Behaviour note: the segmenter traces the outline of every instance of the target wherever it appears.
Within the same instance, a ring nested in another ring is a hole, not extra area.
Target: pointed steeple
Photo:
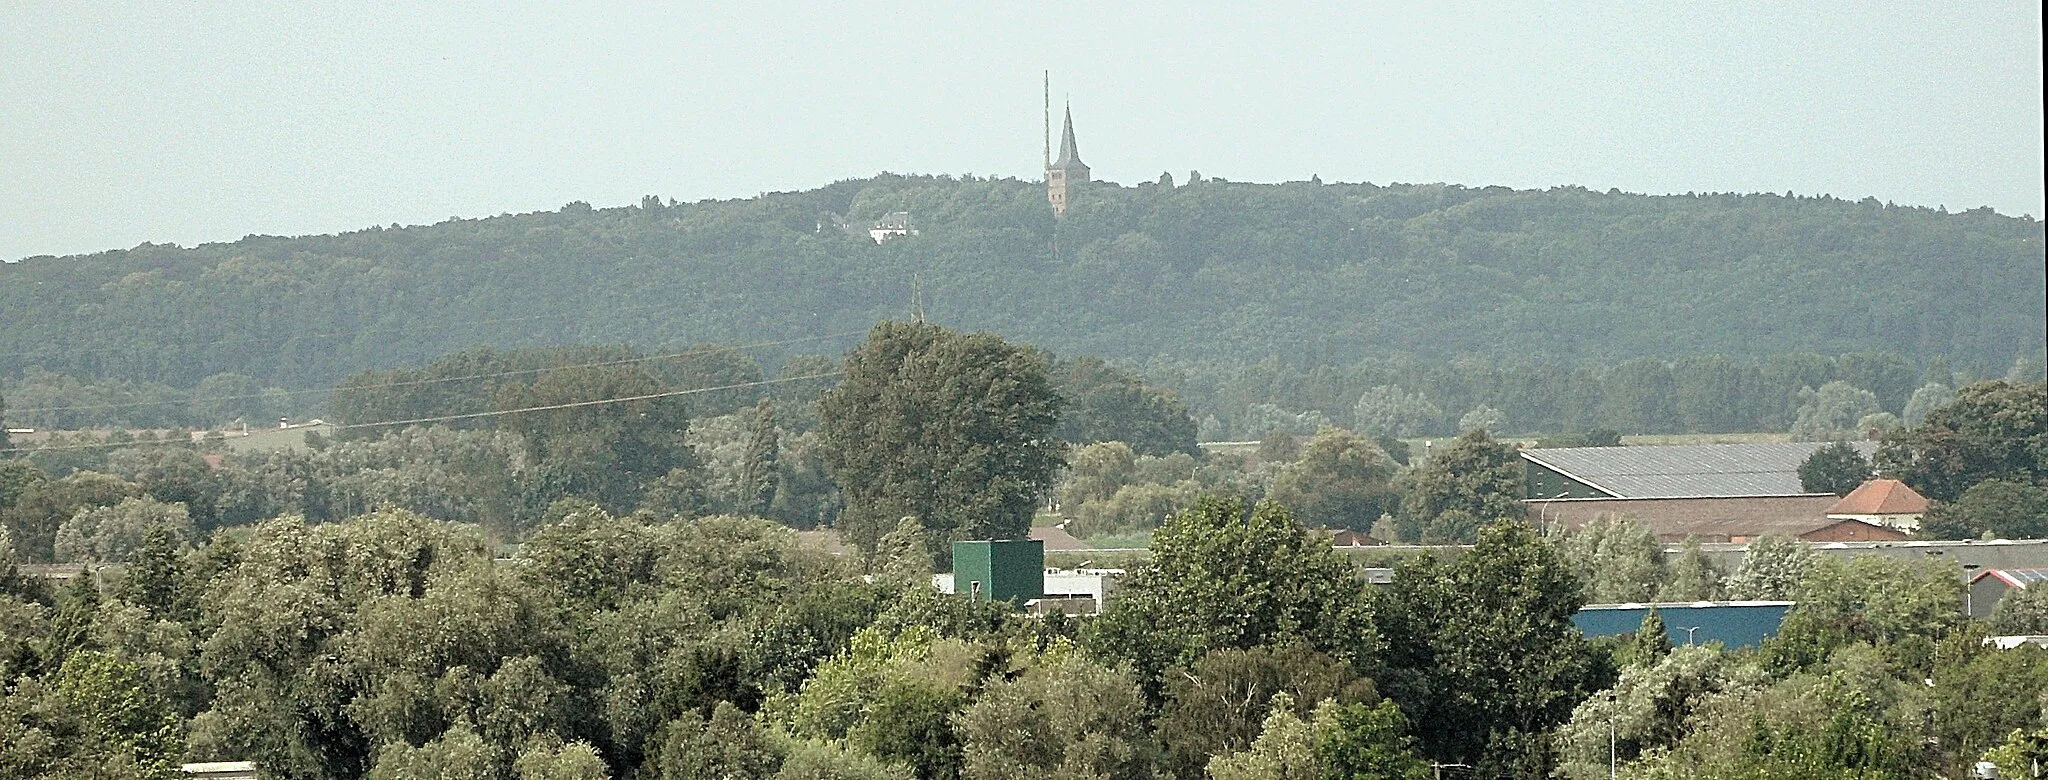
[[[1059,156],[1048,164],[1046,171],[1047,196],[1056,217],[1064,214],[1068,207],[1069,186],[1090,182],[1090,168],[1079,159],[1070,107],[1066,108]]]
[[[1086,171],[1087,167],[1079,158],[1071,113],[1071,107],[1069,104],[1065,110],[1063,130],[1059,156],[1053,163],[1053,167],[1070,170],[1078,168]]]

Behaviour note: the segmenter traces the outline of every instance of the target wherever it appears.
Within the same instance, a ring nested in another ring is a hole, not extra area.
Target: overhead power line
[[[543,373],[556,370],[610,366],[722,353],[860,335],[863,331],[851,331],[799,338],[726,346],[695,348],[681,352],[614,360],[438,378],[355,386],[339,385],[335,387],[282,391],[276,394],[292,396],[335,392],[343,390],[355,391],[414,386]],[[9,414],[18,414],[175,405],[252,399],[270,397],[272,393],[190,398],[171,400],[9,409]]]
[[[484,418],[524,413],[570,409],[758,387],[784,383],[822,379],[838,376],[843,372],[835,371],[795,377],[787,377],[713,387],[668,391],[658,393],[480,412],[435,416],[402,420],[326,425],[327,429],[336,431],[422,424]],[[105,442],[37,447],[20,447],[0,449],[0,454],[139,446],[158,444],[192,444],[190,440],[169,439],[149,441]]]

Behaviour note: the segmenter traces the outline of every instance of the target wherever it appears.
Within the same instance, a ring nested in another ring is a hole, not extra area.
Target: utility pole
[[[1617,768],[1616,732],[1614,720],[1614,705],[1616,698],[1615,694],[1611,692],[1606,696],[1609,707],[1608,717],[1610,752],[1610,763],[1609,780],[1616,780]]]
[[[1473,768],[1469,765],[1460,763],[1442,763],[1431,761],[1430,765],[1433,771],[1435,780],[1442,780],[1442,769],[1447,768]]]

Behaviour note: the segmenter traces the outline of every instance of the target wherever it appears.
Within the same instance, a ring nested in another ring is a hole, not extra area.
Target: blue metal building
[[[1574,616],[1571,621],[1588,637],[1603,637],[1634,633],[1652,608],[1656,609],[1665,623],[1669,637],[1675,646],[1700,645],[1718,642],[1727,647],[1754,647],[1777,633],[1786,614],[1795,603],[1788,601],[1741,601],[1587,605]]]

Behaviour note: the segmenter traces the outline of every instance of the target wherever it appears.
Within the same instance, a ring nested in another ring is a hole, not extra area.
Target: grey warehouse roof
[[[1622,498],[1740,497],[1804,495],[1796,469],[1807,457],[1827,443],[1821,442],[1768,443],[1564,448],[1540,448],[1521,451],[1525,459]],[[1851,445],[1868,458],[1875,450],[1874,442],[1855,442]]]

